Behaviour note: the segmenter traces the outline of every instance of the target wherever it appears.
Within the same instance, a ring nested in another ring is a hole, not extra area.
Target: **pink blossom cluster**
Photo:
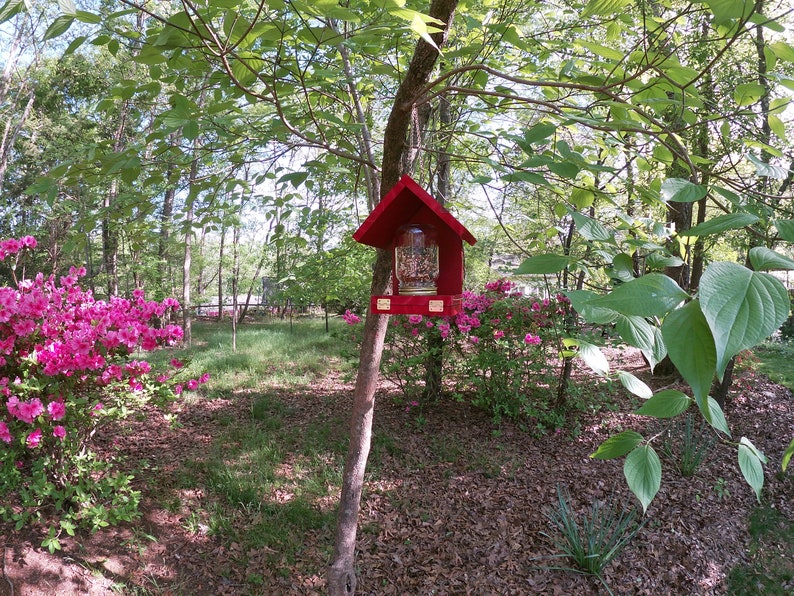
[[[349,325],[354,325],[360,322],[361,319],[354,313],[348,308],[342,316],[343,320]]]
[[[18,239],[9,238],[0,242],[0,260],[4,260],[6,256],[15,254],[26,248],[33,249],[36,247],[37,243],[36,239],[31,236],[25,236]]]
[[[16,288],[0,286],[0,403],[6,406],[0,410],[0,441],[11,444],[18,435],[24,445],[31,449],[41,446],[48,435],[62,442],[73,427],[77,435],[84,435],[86,429],[80,427],[105,410],[101,398],[118,392],[152,390],[151,367],[145,360],[129,359],[137,349],[150,350],[162,345],[171,345],[183,339],[181,326],[168,324],[161,326],[159,321],[180,305],[175,299],[169,298],[161,302],[146,300],[143,290],[135,290],[131,300],[115,297],[107,301],[95,299],[90,291],[81,289],[77,281],[86,274],[85,268],[73,268],[59,279],[39,273],[34,278],[19,281]],[[31,236],[17,240],[11,239],[0,242],[0,260],[25,248],[32,249],[37,243]],[[188,382],[187,387],[191,389],[208,380],[208,374]],[[162,387],[171,380],[170,374],[161,374],[156,380]],[[178,384],[172,391],[177,394],[182,388]]]
[[[543,343],[542,330],[550,328],[559,323],[560,317],[564,316],[570,307],[570,300],[562,294],[543,299],[527,297],[519,290],[514,282],[507,280],[497,280],[485,284],[485,292],[479,293],[469,291],[463,292],[462,311],[453,317],[442,317],[426,319],[419,315],[392,318],[392,325],[404,330],[414,337],[418,337],[422,329],[436,327],[443,338],[448,338],[453,331],[459,334],[470,344],[478,344],[484,340],[506,340],[512,337],[526,346],[537,346]]]

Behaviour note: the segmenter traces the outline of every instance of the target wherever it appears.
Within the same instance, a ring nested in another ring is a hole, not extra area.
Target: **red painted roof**
[[[417,217],[427,223],[446,226],[459,237],[473,246],[476,242],[474,236],[456,219],[408,175],[404,175],[394,187],[389,191],[368,216],[353,236],[356,241],[373,247],[385,249],[390,248],[397,228]]]

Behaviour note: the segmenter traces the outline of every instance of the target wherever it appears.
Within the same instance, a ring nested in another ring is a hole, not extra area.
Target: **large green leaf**
[[[596,451],[590,455],[591,458],[598,459],[612,459],[623,456],[637,447],[643,440],[643,436],[635,431],[628,430],[610,437],[600,444]]]
[[[630,373],[623,371],[617,371],[617,375],[622,385],[632,394],[642,399],[648,399],[652,397],[653,392],[648,385]]]
[[[677,178],[669,178],[662,183],[661,190],[662,197],[665,201],[686,203],[695,202],[705,197],[708,189],[704,186],[695,184],[685,179]]]
[[[609,363],[602,351],[595,345],[581,340],[577,340],[578,350],[577,354],[585,363],[589,367],[597,374],[603,376],[609,374]]]
[[[754,270],[794,270],[794,260],[765,247],[755,247],[749,250],[749,260]]]
[[[627,316],[652,317],[661,317],[684,301],[688,296],[670,277],[657,273],[651,273],[616,287],[610,294],[593,301],[593,306],[610,309]]]
[[[711,426],[730,437],[731,435],[723,410],[715,399],[709,396],[704,402],[698,402],[698,406],[704,417]]]
[[[732,213],[716,217],[681,233],[682,236],[704,236],[724,232],[729,230],[740,229],[755,223],[761,219],[757,216],[749,213]]]
[[[57,37],[63,34],[70,28],[76,18],[71,15],[62,14],[55,18],[46,31],[42,40],[46,41]]]
[[[660,327],[654,327],[654,341],[653,346],[649,349],[643,349],[641,350],[649,365],[652,372],[657,364],[661,362],[667,355],[667,350],[661,331]]]
[[[681,391],[670,389],[663,390],[655,394],[642,405],[636,412],[637,414],[650,416],[658,418],[672,418],[684,412],[692,403],[692,399]]]
[[[721,378],[730,359],[741,351],[756,345],[773,333],[788,317],[790,306],[789,294],[781,281],[768,274],[753,271],[735,263],[719,262],[709,265],[702,277],[699,290],[701,307],[713,335],[717,359],[717,374]]]
[[[526,259],[519,266],[515,273],[518,274],[554,274],[562,271],[569,265],[569,257],[563,255],[553,254],[542,254],[533,256]]]
[[[778,219],[773,222],[781,238],[789,242],[794,242],[794,220],[788,219]]]
[[[626,343],[642,350],[652,349],[655,341],[654,328],[645,318],[637,316],[631,316],[619,315],[616,320],[616,331]]]
[[[601,297],[590,291],[584,290],[573,290],[565,293],[570,300],[574,310],[588,322],[601,325],[609,324],[616,320],[618,313],[611,309],[599,307],[593,304]]]
[[[645,444],[637,447],[628,454],[624,463],[624,475],[630,489],[640,501],[645,512],[660,488],[661,482],[661,463],[659,457],[650,445]]]
[[[670,313],[665,319],[662,326],[662,335],[671,360],[692,389],[698,403],[705,403],[715,372],[717,357],[713,337],[707,321],[697,301],[692,301],[685,306]]]
[[[767,462],[766,457],[759,451],[755,447],[749,439],[742,437],[738,448],[738,459],[740,468],[745,479],[755,492],[758,502],[760,502],[760,497],[764,482],[764,474],[762,464]]]
[[[611,244],[615,244],[614,234],[599,222],[577,212],[572,212],[571,214],[574,221],[580,234],[588,240],[593,241],[605,242]]]
[[[788,169],[784,167],[764,162],[752,154],[748,153],[747,156],[748,160],[752,162],[756,169],[756,175],[760,177],[765,177],[784,180],[788,175]]]

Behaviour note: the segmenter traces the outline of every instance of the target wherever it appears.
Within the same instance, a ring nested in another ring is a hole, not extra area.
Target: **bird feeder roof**
[[[441,227],[445,227],[470,245],[475,245],[476,239],[468,230],[408,175],[404,175],[398,182],[383,198],[368,216],[353,236],[355,241],[378,248],[390,249],[397,229],[404,224],[419,221]]]

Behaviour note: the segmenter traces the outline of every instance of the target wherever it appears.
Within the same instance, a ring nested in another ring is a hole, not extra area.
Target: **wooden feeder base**
[[[371,296],[371,313],[376,314],[417,314],[425,316],[454,316],[462,311],[462,295],[436,295],[420,296],[398,295]]]

